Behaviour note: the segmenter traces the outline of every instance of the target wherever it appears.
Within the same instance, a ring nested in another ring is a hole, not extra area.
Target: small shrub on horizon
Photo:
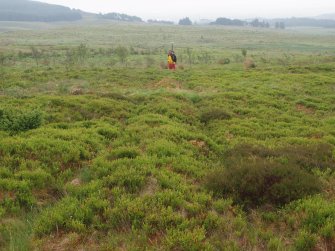
[[[243,57],[246,57],[247,55],[247,49],[243,48],[241,51]]]
[[[228,58],[223,58],[218,60],[218,64],[223,65],[230,64],[230,59]]]
[[[118,46],[115,50],[115,53],[119,59],[120,63],[125,64],[129,55],[129,51],[126,47],[122,46]]]
[[[245,59],[244,64],[244,68],[247,70],[251,69],[256,68],[256,64],[255,63],[252,59],[248,58],[249,59]]]

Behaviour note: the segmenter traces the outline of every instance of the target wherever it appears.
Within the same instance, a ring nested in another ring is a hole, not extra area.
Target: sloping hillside
[[[73,21],[83,19],[79,11],[73,10],[67,7],[57,5],[53,5],[39,2],[24,0],[0,0],[0,21],[40,21],[44,22],[65,21]]]
[[[318,19],[326,19],[335,20],[335,13],[326,13],[328,14],[324,14],[316,17]]]

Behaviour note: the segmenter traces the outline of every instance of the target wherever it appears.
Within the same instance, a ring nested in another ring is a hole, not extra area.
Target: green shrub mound
[[[290,202],[321,191],[321,184],[317,177],[310,174],[296,166],[286,165],[269,161],[263,161],[259,160],[254,162],[244,162],[239,166],[232,168],[228,168],[221,170],[217,170],[208,175],[206,181],[207,188],[213,191],[216,195],[223,196],[231,196],[236,203],[243,204],[248,208],[268,204],[280,206]]]
[[[26,131],[40,127],[42,123],[42,114],[41,112],[36,110],[30,111],[23,111],[23,112],[7,110],[1,110],[0,108],[0,130],[7,131],[13,133],[21,132],[22,131]]]
[[[134,159],[138,156],[140,156],[140,153],[138,149],[130,147],[123,147],[116,149],[110,152],[107,157],[108,160],[125,159]]]

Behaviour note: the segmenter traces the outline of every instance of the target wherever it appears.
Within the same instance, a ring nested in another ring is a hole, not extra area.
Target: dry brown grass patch
[[[311,108],[305,106],[301,104],[297,104],[296,106],[296,110],[300,112],[302,112],[306,114],[314,114],[315,110]]]
[[[247,70],[251,69],[256,68],[256,64],[255,63],[252,59],[248,58],[246,60],[245,58],[244,64],[244,68]]]
[[[180,82],[174,79],[168,78],[170,77],[166,77],[164,78],[158,82],[155,83],[150,87],[155,88],[159,88],[176,89],[181,89],[182,87]]]

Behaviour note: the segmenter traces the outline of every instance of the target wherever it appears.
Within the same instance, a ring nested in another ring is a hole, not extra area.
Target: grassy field
[[[302,250],[335,250],[335,29],[294,29],[284,30],[203,26],[188,27],[104,22],[93,22],[50,25],[35,24],[0,23],[0,250]],[[177,71],[169,71],[165,68],[167,53],[173,41],[178,59]]]

